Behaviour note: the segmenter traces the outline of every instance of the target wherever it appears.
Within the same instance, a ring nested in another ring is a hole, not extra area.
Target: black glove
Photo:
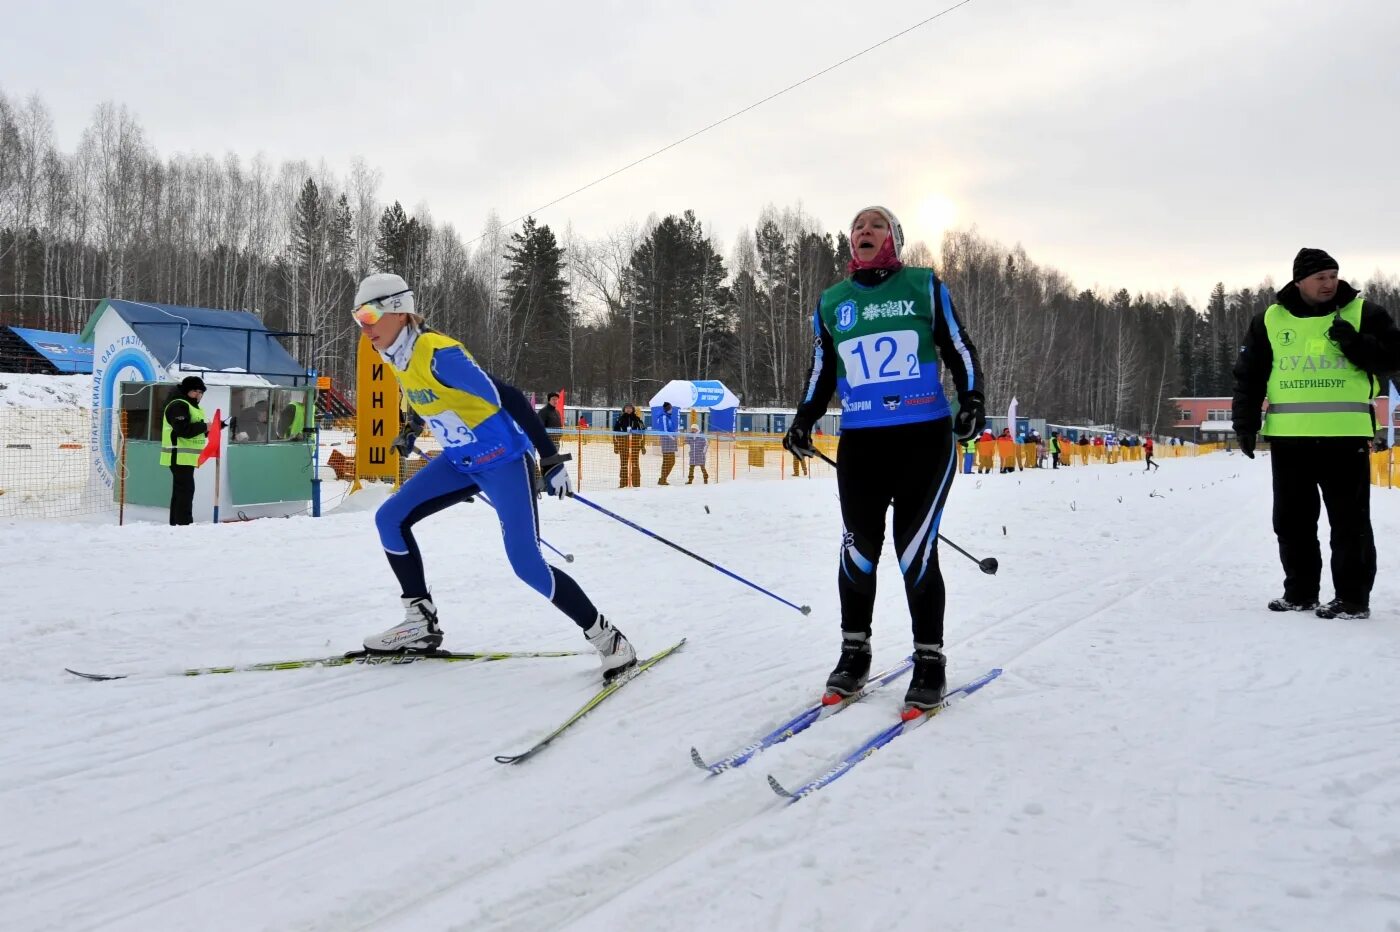
[[[1254,459],[1257,439],[1257,434],[1252,432],[1242,432],[1237,434],[1237,437],[1241,451],[1247,458]]]
[[[1355,342],[1360,336],[1356,328],[1349,322],[1337,315],[1327,332],[1327,336],[1340,347],[1344,349]]]
[[[391,444],[391,448],[399,453],[402,457],[407,458],[412,454],[417,437],[421,434],[425,422],[416,412],[410,411],[401,431]]]
[[[953,426],[955,438],[960,442],[965,442],[981,433],[986,424],[984,400],[981,394],[974,392],[969,392],[959,397],[959,410],[954,420]]]
[[[782,443],[783,447],[795,456],[802,458],[810,458],[816,454],[812,444],[810,434],[811,425],[803,419],[794,419],[793,423],[785,434]]]

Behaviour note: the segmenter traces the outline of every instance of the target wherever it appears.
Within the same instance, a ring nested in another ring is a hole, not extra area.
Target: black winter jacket
[[[1233,369],[1234,387],[1232,410],[1233,428],[1237,434],[1257,434],[1261,429],[1263,404],[1273,363],[1273,355],[1264,322],[1264,313],[1259,313],[1251,321]],[[1339,348],[1351,363],[1384,381],[1385,376],[1400,369],[1400,330],[1384,307],[1366,300],[1363,304],[1359,338],[1347,346]],[[1296,283],[1290,283],[1278,292],[1277,302],[1297,317],[1316,317],[1334,314],[1357,297],[1359,292],[1345,281],[1340,281],[1334,299],[1322,305],[1310,305],[1302,298]]]

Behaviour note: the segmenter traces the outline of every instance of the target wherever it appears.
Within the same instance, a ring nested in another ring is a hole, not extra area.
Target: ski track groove
[[[386,682],[363,688],[339,691],[312,701],[281,707],[263,714],[225,720],[216,725],[202,726],[196,738],[202,739],[229,731],[291,715],[386,688],[390,683]],[[59,772],[40,774],[27,783],[23,781],[0,787],[0,794],[28,790],[38,783],[55,782],[128,762],[187,744],[192,738],[188,735],[157,745],[144,746],[139,750],[111,757]],[[211,706],[149,723],[130,730],[143,731],[211,711]],[[268,692],[243,696],[232,702],[215,704],[212,709],[223,709],[230,706],[266,702]],[[299,693],[306,687],[300,686],[293,689],[285,688],[274,690],[274,694]],[[442,670],[429,671],[428,676],[442,675]]]
[[[174,833],[166,833],[146,844],[125,850],[119,857],[102,859],[91,866],[77,871],[67,870],[61,872],[61,876],[39,889],[30,891],[30,895],[40,895],[70,886],[74,881],[108,872],[113,866],[140,858],[150,851],[194,837],[222,825],[229,816],[219,816]],[[201,740],[207,736],[287,715],[295,715],[304,710],[377,692],[401,683],[387,680],[373,686],[335,694],[315,703],[280,707],[275,712],[203,732],[193,740]],[[386,791],[380,786],[349,804],[296,821],[284,824],[288,833],[327,819],[339,818],[347,812],[371,801]],[[390,795],[455,772],[471,760],[443,771],[388,789]],[[186,742],[174,742],[89,768],[94,770],[181,745]],[[415,672],[415,676],[445,676],[453,667],[474,666],[474,661],[458,664],[442,664],[439,669]],[[319,793],[321,788],[311,783],[296,788],[288,797],[292,799]],[[283,687],[273,691],[276,696],[302,692],[302,687]],[[270,693],[259,693],[244,698],[248,701],[266,701]],[[355,673],[364,674],[372,668],[355,668]],[[223,703],[220,709],[235,703]]]
[[[368,820],[358,815],[354,821],[356,828],[382,828],[405,819],[398,797],[405,791],[418,788],[454,775],[466,768],[475,765],[484,772],[499,771],[501,766],[488,757],[466,757],[457,763],[428,775],[399,783],[387,789],[379,784],[362,797],[305,819],[273,836],[263,835],[259,841],[263,845],[274,837],[286,837],[296,831],[333,820],[336,824],[310,838],[303,839],[274,853],[220,874],[215,882],[220,884],[245,875],[319,844],[337,841],[344,831],[343,817],[349,813],[377,807],[391,809],[387,817]],[[97,930],[153,909],[209,886],[209,882],[199,878],[190,886],[172,892],[166,891],[160,899],[146,902],[118,914],[106,916],[87,928]],[[552,826],[548,834],[532,847],[557,841],[559,834]],[[654,792],[654,787],[647,787],[637,793],[638,800]],[[587,816],[583,824],[602,818],[604,814]],[[106,862],[98,871],[104,869],[111,862]]]
[[[37,759],[46,758],[54,752],[76,745],[87,745],[96,740],[119,742],[125,737],[195,716],[201,716],[240,705],[258,702],[265,695],[241,692],[219,701],[212,695],[206,704],[142,720],[132,724],[118,725],[95,735],[90,734],[46,745],[38,745],[17,756],[0,760],[0,768],[21,765]],[[90,683],[65,673],[63,679],[73,685],[64,687],[80,689],[96,687],[109,690],[114,698],[125,694],[120,681],[105,683]],[[303,690],[334,685],[339,681],[317,675],[306,682],[271,691],[279,693],[295,693]],[[125,690],[133,693],[149,690],[159,678],[143,678],[126,681]],[[170,681],[180,680],[180,676],[169,676]],[[336,672],[325,670],[317,670],[318,674]],[[300,671],[278,671],[291,673]]]

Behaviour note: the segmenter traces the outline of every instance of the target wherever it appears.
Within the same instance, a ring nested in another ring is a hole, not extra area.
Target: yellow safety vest
[[[1270,437],[1371,437],[1375,430],[1374,410],[1371,401],[1378,392],[1378,382],[1369,374],[1353,365],[1327,335],[1335,316],[1298,317],[1276,303],[1266,310],[1264,320],[1274,359],[1267,386],[1268,405],[1261,434]],[[1335,314],[1360,329],[1363,301],[1359,296]]]
[[[170,421],[162,414],[162,444],[159,462],[161,466],[171,466],[173,455],[175,465],[188,466],[195,466],[199,456],[206,444],[206,437],[202,435],[186,438],[173,438]],[[205,423],[205,417],[203,411],[186,397],[174,399],[166,406],[167,412],[171,404],[184,403],[189,407],[190,418],[193,423]]]

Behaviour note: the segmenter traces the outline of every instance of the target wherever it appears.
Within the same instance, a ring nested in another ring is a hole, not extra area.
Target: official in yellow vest
[[[169,525],[174,526],[192,525],[193,521],[192,506],[195,490],[194,473],[200,453],[203,449],[208,428],[199,404],[207,388],[199,376],[187,376],[180,382],[176,396],[168,402],[163,412],[162,439],[159,463],[171,469],[172,487],[169,511]]]
[[[1267,603],[1272,611],[1311,611],[1324,618],[1369,618],[1369,598],[1376,572],[1376,552],[1369,512],[1369,443],[1376,429],[1372,402],[1379,390],[1378,374],[1400,369],[1400,330],[1385,309],[1361,298],[1357,290],[1338,278],[1339,264],[1322,249],[1303,248],[1294,260],[1292,281],[1278,292],[1277,302],[1252,319],[1234,368],[1233,426],[1242,452],[1252,460],[1260,433],[1270,440],[1273,487],[1273,523],[1285,576],[1283,595]],[[1326,505],[1331,531],[1331,567],[1335,598],[1319,607],[1322,561],[1316,526],[1321,504]],[[1261,406],[1267,398],[1268,407],[1261,421]]]
[[[538,539],[537,495],[545,492],[563,499],[573,492],[564,454],[560,454],[527,399],[518,389],[488,374],[459,341],[428,329],[416,311],[413,292],[399,275],[379,273],[362,280],[355,299],[354,320],[386,362],[406,397],[412,414],[395,447],[407,456],[424,425],[430,429],[442,450],[377,510],[376,525],[389,562],[400,584],[405,621],[364,639],[366,650],[377,652],[436,652],[444,638],[424,574],[422,557],[410,528],[420,520],[483,493],[498,517],[507,556],[515,574],[573,620],[601,657],[604,679],[610,679],[636,663],[635,651],[624,635],[611,625],[569,575],[545,562]],[[538,487],[532,453],[541,454]]]

